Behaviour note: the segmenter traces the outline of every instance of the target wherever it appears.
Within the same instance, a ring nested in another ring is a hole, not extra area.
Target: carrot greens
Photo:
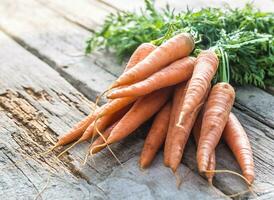
[[[244,8],[240,8],[233,9],[228,7],[222,8],[206,8],[196,11],[190,9],[176,13],[168,6],[162,10],[156,9],[151,0],[145,0],[145,8],[138,12],[121,11],[108,16],[100,30],[96,31],[87,41],[86,52],[87,54],[100,48],[107,48],[113,50],[116,54],[118,59],[121,60],[131,54],[141,43],[148,42],[159,45],[171,37],[181,32],[190,32],[196,41],[196,47],[194,55],[205,49],[215,48],[220,59],[221,67],[217,75],[216,80],[223,81],[230,77],[231,81],[241,85],[249,84],[261,87],[268,85],[274,85],[274,41],[273,37],[274,33],[274,14],[260,11],[255,9],[251,4],[247,4]]]

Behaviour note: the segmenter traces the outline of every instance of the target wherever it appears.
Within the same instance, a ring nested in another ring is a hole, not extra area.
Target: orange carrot
[[[98,110],[97,108],[93,114],[93,112],[89,115],[83,120],[78,123],[67,133],[59,138],[57,143],[55,144],[54,148],[57,147],[61,146],[66,145],[80,138],[87,127],[95,120],[97,113],[98,115]]]
[[[177,124],[178,125],[184,126],[186,119],[187,121],[192,114],[192,113],[199,109],[202,103],[202,100],[204,97],[217,70],[218,66],[218,59],[216,54],[212,51],[206,50],[208,51],[202,51],[198,56],[196,60],[196,65],[195,63],[193,74],[189,82],[189,85],[187,90],[185,96],[184,102],[181,108],[180,118]]]
[[[97,108],[95,113],[93,113],[93,112],[89,115],[83,120],[78,123],[66,134],[60,137],[54,148],[68,144],[80,138],[85,130],[86,130],[88,126],[90,126],[95,119],[99,112],[100,110],[100,116],[116,112],[125,106],[135,101],[135,98],[123,98],[119,100],[116,100],[108,105],[104,105],[103,107],[99,108]],[[152,44],[148,43],[143,43],[135,50],[126,66],[125,71],[126,71],[132,68],[146,57],[154,50],[156,49],[156,46]],[[111,109],[116,108],[113,110]]]
[[[159,89],[177,84],[183,81],[187,80],[191,77],[193,70],[195,59],[194,57],[186,57],[181,59],[180,59],[172,63],[168,66],[157,72],[151,75],[151,76],[144,80],[126,87],[124,87],[117,89],[113,90],[112,92],[107,95],[107,97],[112,99],[117,98],[131,96],[142,96],[150,93],[154,91]]]
[[[104,145],[104,139],[105,137],[106,141],[109,136],[111,132],[114,128],[119,122],[119,121],[115,122],[114,124],[107,128],[103,134],[103,137],[99,136],[92,144],[90,147],[90,151],[92,150],[91,154],[93,154],[97,153],[102,150],[105,146],[101,146],[103,143]]]
[[[143,123],[153,116],[165,103],[168,99],[172,91],[172,87],[168,87],[154,92],[141,98],[136,101],[132,107],[126,114],[119,122],[112,131],[105,144],[103,144],[104,146],[117,142],[121,140],[130,134],[135,130]]]
[[[90,125],[85,131],[78,141],[78,143],[89,140],[90,139],[98,134],[97,130],[100,130],[98,131],[102,132],[111,124],[112,124],[123,117],[129,109],[130,109],[131,105],[127,105],[127,106],[116,112],[112,114],[103,116],[102,118],[98,119],[96,123],[97,129],[96,131],[95,126],[95,121],[91,124]]]
[[[145,140],[143,149],[140,158],[139,162],[141,168],[146,168],[150,165],[154,158],[157,152],[164,142],[166,137],[170,116],[171,108],[171,104],[169,101],[159,112],[156,116],[154,120],[151,128]]]
[[[196,145],[198,146],[199,141],[200,137],[201,128],[203,115],[203,111],[202,109],[200,113],[199,113],[192,130],[192,133],[194,137]],[[210,156],[208,165],[207,166],[207,170],[213,171],[214,169],[215,171],[216,164],[215,151],[213,151]],[[214,174],[215,173],[205,173],[206,176],[209,183],[212,185],[212,181]]]
[[[168,40],[157,48],[152,52],[142,61],[135,65],[135,67],[129,70],[124,73],[112,84],[111,89],[122,85],[129,85],[145,79],[154,73],[160,70],[176,60],[187,56],[191,53],[194,48],[194,41],[191,35],[186,33],[181,33],[172,38]]]
[[[154,50],[156,49],[156,46],[150,43],[142,43],[133,53],[130,58],[125,68],[124,72],[125,72],[132,68],[146,57]]]
[[[193,109],[192,113],[185,118],[184,123],[183,125],[177,124],[176,125],[177,128],[174,128],[174,131],[176,131],[173,136],[172,140],[170,144],[170,149],[169,156],[168,156],[170,160],[169,162],[169,166],[172,170],[174,172],[176,171],[181,161],[186,143],[187,143],[191,130],[192,129],[195,122],[198,114],[208,95],[210,89],[210,85],[206,90],[205,93],[201,99],[200,103],[201,104],[197,105],[196,109]],[[190,81],[189,81],[186,87],[186,91],[184,97],[180,102],[179,104],[179,114],[178,113],[179,119],[177,117],[176,120],[177,122],[180,121],[183,112],[180,108],[182,108],[185,103],[186,96],[189,88]]]
[[[229,147],[232,151],[238,162],[243,173],[243,176],[249,181],[250,185],[254,180],[255,175],[254,170],[254,166],[253,155],[251,147],[246,133],[244,129],[239,121],[236,116],[232,113],[230,113],[228,120],[223,133],[223,137],[225,141]]]
[[[176,129],[179,129],[175,126],[176,124],[176,120],[178,120],[179,116],[179,110],[178,108],[180,103],[184,97],[184,96],[186,89],[186,82],[182,82],[176,86],[175,91],[173,96],[171,113],[170,116],[169,125],[167,135],[164,148],[164,162],[165,166],[169,167],[169,157],[170,153],[171,142],[173,138],[173,134],[177,132]]]
[[[197,156],[198,168],[200,172],[206,172],[209,161],[210,156],[216,147],[221,137],[223,131],[226,124],[232,107],[234,102],[235,96],[235,92],[233,88],[230,84],[226,83],[219,83],[212,87],[211,91],[207,102],[206,102],[202,124],[199,143],[198,142]]]

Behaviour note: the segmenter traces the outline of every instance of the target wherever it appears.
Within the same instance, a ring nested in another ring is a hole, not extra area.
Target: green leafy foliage
[[[226,9],[212,8],[207,8],[196,11],[189,10],[175,14],[168,5],[164,10],[156,10],[153,4],[149,0],[145,0],[145,9],[138,13],[132,12],[119,12],[115,14],[110,14],[106,19],[101,29],[93,34],[87,42],[86,53],[89,53],[96,49],[103,48],[110,48],[115,52],[120,60],[129,55],[143,42],[150,42],[159,45],[174,35],[183,32],[190,32],[193,36],[196,42],[196,48],[193,54],[195,55],[202,50],[210,48],[215,49],[220,59],[220,66],[215,80],[220,81],[229,81],[230,76],[232,81],[241,85],[248,84],[263,87],[266,85],[274,85],[274,54],[274,42],[273,38],[274,28],[274,14],[262,12],[253,8],[251,4],[247,4],[243,9],[232,9],[226,6]]]

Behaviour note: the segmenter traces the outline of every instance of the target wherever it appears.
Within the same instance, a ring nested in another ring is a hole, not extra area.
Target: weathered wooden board
[[[235,106],[239,109],[258,120],[270,127],[274,128],[274,96],[258,88],[249,86],[244,86],[246,87],[237,87],[236,89],[236,93],[237,93]]]
[[[67,20],[57,13],[34,1],[22,1],[18,0],[14,1],[2,0],[0,6],[0,28],[12,36],[19,43],[54,68],[73,85],[91,99],[95,98],[99,91],[105,90],[108,86],[115,78],[111,73],[108,73],[96,64],[98,63],[111,62],[107,64],[114,66],[115,64],[101,55],[93,55],[90,57],[83,56],[85,41],[90,35],[90,32],[83,28]],[[101,62],[97,60],[100,58],[105,61]]]
[[[108,184],[112,185],[116,184],[115,180],[111,183],[99,185],[115,170],[119,170],[120,166],[111,156],[109,152],[105,151],[95,156],[96,166],[89,160],[86,166],[81,166],[87,147],[86,143],[75,148],[59,160],[52,154],[44,157],[39,154],[46,151],[55,140],[57,136],[63,134],[77,121],[90,112],[91,103],[88,101],[77,91],[51,68],[36,57],[28,52],[1,32],[0,34],[0,67],[1,71],[0,76],[0,111],[1,167],[1,171],[4,175],[0,183],[1,191],[0,195],[1,200],[9,195],[8,199],[33,198],[45,185],[49,173],[51,175],[49,181],[47,188],[42,195],[46,199],[92,199],[96,197],[100,199],[109,199],[104,195],[112,196],[112,191],[108,191]],[[116,145],[111,146],[125,166],[129,165],[127,161],[132,158],[138,159],[138,155],[142,145],[142,140],[134,136]],[[207,189],[207,184],[202,178],[190,172],[194,179],[199,185],[195,186],[195,190],[208,199],[213,195],[223,195],[213,189]],[[150,180],[151,190],[155,190],[160,191],[161,186],[167,187],[168,182],[172,182],[174,177],[166,175],[165,181],[158,186],[160,180]],[[35,161],[19,161],[25,157],[36,156]],[[181,190],[177,192],[178,197],[183,196],[188,194],[188,190]],[[146,178],[139,181],[141,191],[142,185],[147,185]],[[139,193],[141,199],[147,199],[146,193]],[[121,186],[120,191],[121,195],[127,195]],[[139,170],[136,161],[135,166],[132,170]],[[15,170],[4,171],[11,167],[15,167]],[[185,172],[190,171],[184,166]],[[155,171],[154,177],[158,176]],[[175,183],[174,185],[174,191],[176,191]]]
[[[96,26],[100,25],[104,22],[104,18],[111,12],[115,12],[115,10],[114,9],[99,2],[95,0],[68,0],[64,1],[60,0],[37,0],[40,2],[44,5],[59,13],[63,16],[70,21],[71,21],[84,27],[89,30],[93,30],[97,27]]]

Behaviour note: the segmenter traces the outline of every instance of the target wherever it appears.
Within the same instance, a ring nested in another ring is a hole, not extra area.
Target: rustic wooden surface
[[[230,194],[246,189],[244,184],[238,178],[225,174],[216,175],[214,184],[217,188],[209,187],[204,179],[197,174],[194,145],[190,139],[180,170],[184,182],[178,191],[175,186],[175,179],[169,170],[162,165],[162,156],[158,156],[150,170],[140,171],[137,164],[138,157],[143,143],[142,136],[146,129],[141,129],[133,136],[112,147],[124,166],[120,167],[107,150],[95,156],[96,166],[90,159],[85,167],[81,165],[87,147],[87,143],[80,145],[58,160],[55,155],[59,152],[52,153],[45,157],[39,154],[45,151],[56,140],[57,136],[63,134],[77,121],[90,112],[93,105],[86,97],[92,100],[101,92],[121,73],[122,69],[116,62],[112,55],[98,51],[90,56],[83,56],[85,41],[90,35],[92,30],[96,29],[102,22],[105,16],[116,9],[134,9],[142,5],[142,1],[135,1],[81,0],[77,1],[45,0],[13,0],[1,0],[0,7],[0,41],[0,156],[1,171],[0,186],[0,199],[32,199],[49,183],[39,198],[46,199],[200,199],[221,199],[226,198],[223,193]],[[260,89],[251,87],[238,87],[234,111],[246,129],[253,148],[257,175],[254,185],[254,190],[259,199],[269,199],[274,198],[273,152],[274,148],[274,96]],[[239,168],[225,144],[221,143],[217,149],[217,168],[231,169],[240,172]],[[178,4],[178,1],[170,1],[179,10],[184,8],[187,3],[195,8],[205,5],[199,1],[195,0]],[[263,4],[254,3],[266,10],[273,10],[273,2],[265,0]],[[221,6],[220,1],[211,1],[211,6]],[[243,4],[232,0],[232,6],[242,6]],[[164,1],[158,0],[155,5],[162,7]],[[243,195],[239,198],[255,198],[251,195]]]

